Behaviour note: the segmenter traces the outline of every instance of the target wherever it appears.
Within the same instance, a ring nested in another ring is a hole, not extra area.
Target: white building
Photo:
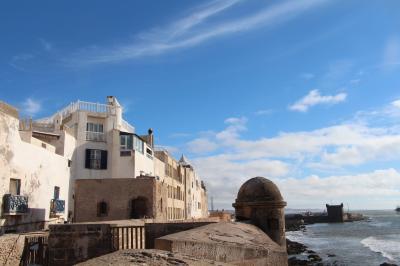
[[[51,117],[39,120],[39,123],[34,124],[33,128],[38,130],[40,122],[43,128],[51,128],[53,134],[65,130],[71,133],[75,141],[72,147],[73,153],[71,159],[71,186],[69,198],[70,204],[69,206],[70,216],[73,220],[74,198],[74,180],[81,179],[127,178],[134,178],[140,175],[154,175],[154,167],[152,143],[145,142],[144,138],[152,141],[152,132],[143,138],[135,134],[135,128],[122,119],[122,108],[115,97],[109,96],[106,104],[93,103],[78,101],[71,104]]]
[[[7,154],[2,152],[0,158],[5,166],[0,169],[0,177],[9,180],[3,183],[0,193],[19,192],[10,186],[20,186],[23,195],[29,195],[29,213],[33,212],[34,206],[41,207],[54,195],[55,200],[60,190],[65,208],[59,217],[73,221],[74,207],[74,190],[75,180],[84,179],[135,178],[142,175],[154,176],[161,182],[167,182],[170,186],[169,196],[167,201],[168,219],[199,218],[205,213],[201,211],[202,202],[201,195],[205,196],[205,190],[201,187],[199,179],[190,165],[190,175],[185,173],[183,165],[168,155],[162,160],[154,156],[153,131],[149,129],[148,134],[143,136],[136,135],[134,127],[122,119],[122,108],[115,97],[109,96],[106,104],[92,103],[79,101],[72,103],[50,117],[34,121],[22,121],[19,126],[17,117],[2,111],[2,126],[9,129],[1,132],[0,149],[6,149],[14,154],[12,162],[8,159]],[[17,221],[28,220],[26,215],[15,219],[2,219],[2,223],[9,223],[13,220]],[[31,195],[36,182],[40,184],[37,196]],[[48,205],[46,210],[44,222],[51,216]],[[187,204],[190,196],[190,212],[185,211]],[[188,185],[192,187],[189,193],[184,193]],[[3,104],[5,110],[15,110]],[[9,139],[13,139],[13,145],[7,144]],[[11,182],[17,182],[16,185],[7,185]],[[186,178],[190,178],[190,184],[187,184]],[[19,181],[13,181],[16,177]]]
[[[16,109],[6,104],[0,102],[0,204],[2,207],[0,211],[0,231],[27,231],[44,228],[48,223],[54,223],[61,222],[67,217],[68,199],[70,176],[70,170],[68,156],[64,156],[56,153],[57,147],[41,140],[37,137],[40,133],[29,131],[19,131],[19,126],[18,113]],[[72,140],[68,133],[64,131],[60,136],[60,142],[64,140]],[[49,138],[54,138],[54,135],[48,135]]]

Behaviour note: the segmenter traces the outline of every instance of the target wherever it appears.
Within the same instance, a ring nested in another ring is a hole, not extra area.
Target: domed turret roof
[[[237,197],[236,202],[252,202],[279,201],[283,201],[283,198],[277,186],[271,181],[263,177],[255,177],[250,179],[243,184],[239,190]]]

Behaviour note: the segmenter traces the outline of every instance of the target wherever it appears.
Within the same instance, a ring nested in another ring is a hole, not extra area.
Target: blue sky
[[[49,1],[17,3],[3,3],[0,12],[0,99],[19,107],[23,116],[44,117],[77,99],[104,103],[106,95],[115,95],[125,107],[125,117],[141,133],[152,127],[155,131],[157,144],[168,147],[177,156],[184,152],[197,167],[214,198],[215,208],[229,208],[241,183],[248,178],[258,175],[270,178],[280,186],[290,208],[323,207],[326,202],[344,202],[352,208],[391,208],[400,203],[400,129],[397,125],[400,117],[400,30],[399,1],[344,1],[314,0],[275,1],[220,0],[216,1],[121,1],[112,4],[107,1],[87,1],[73,4],[69,1]]]

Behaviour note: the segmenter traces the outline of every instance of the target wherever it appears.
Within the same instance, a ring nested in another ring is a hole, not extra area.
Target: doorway
[[[147,209],[146,205],[147,203],[147,199],[143,197],[139,197],[135,199],[132,199],[131,202],[131,207],[130,218],[132,219],[136,219],[145,218],[145,217],[147,213]]]

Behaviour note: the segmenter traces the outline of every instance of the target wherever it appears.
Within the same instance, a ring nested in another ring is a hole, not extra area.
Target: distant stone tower
[[[263,177],[254,177],[245,182],[241,187],[238,193],[237,198],[234,204],[236,219],[239,221],[247,221],[263,230],[272,240],[281,246],[286,246],[284,207],[286,206],[286,202],[284,201],[278,188],[273,182]]]

